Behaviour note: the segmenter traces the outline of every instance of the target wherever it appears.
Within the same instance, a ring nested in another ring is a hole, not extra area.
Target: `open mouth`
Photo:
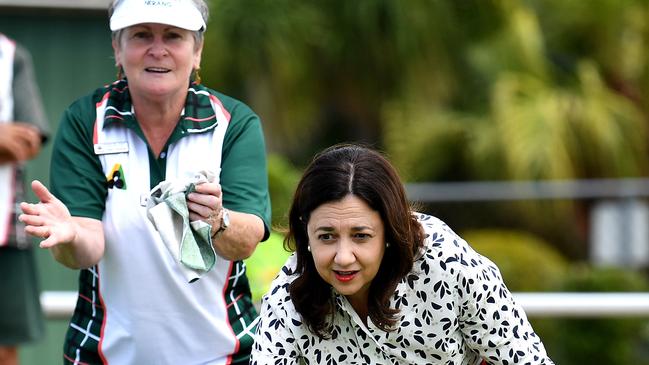
[[[158,73],[162,74],[170,72],[170,69],[163,68],[157,67],[148,67],[144,69],[148,72],[157,73]]]
[[[344,282],[347,282],[351,280],[355,277],[358,272],[359,271],[342,271],[334,270],[334,274],[337,280]]]

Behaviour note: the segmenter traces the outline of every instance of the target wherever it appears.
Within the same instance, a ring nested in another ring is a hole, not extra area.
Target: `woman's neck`
[[[140,98],[132,96],[133,107],[136,117],[141,128],[152,151],[156,157],[159,155],[176,126],[179,119],[185,103],[185,94],[182,94],[182,98],[177,97],[172,100],[158,100],[141,97]]]
[[[354,310],[366,326],[367,324],[367,320],[369,312],[368,307],[368,300],[367,296],[361,297],[357,295],[351,295],[346,297]]]

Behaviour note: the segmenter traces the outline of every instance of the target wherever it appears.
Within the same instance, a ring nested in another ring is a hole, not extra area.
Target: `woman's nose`
[[[157,37],[155,37],[149,49],[149,54],[150,54],[156,57],[160,57],[164,56],[168,54],[166,47],[162,39]]]
[[[343,266],[351,264],[355,262],[356,260],[353,248],[353,244],[350,243],[345,240],[341,240],[338,244],[334,261],[338,265]]]

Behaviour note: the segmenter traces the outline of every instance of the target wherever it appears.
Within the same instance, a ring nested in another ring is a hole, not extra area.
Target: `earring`
[[[199,74],[199,72],[200,68],[196,68],[195,70],[194,68],[194,82],[197,84],[201,84],[201,78]]]
[[[390,243],[388,242],[386,242],[385,245],[386,248],[389,248],[390,247]]]
[[[311,248],[309,244],[307,247],[308,252],[311,252]]]
[[[120,65],[116,65],[117,69],[117,80],[120,80],[124,78],[123,69]]]

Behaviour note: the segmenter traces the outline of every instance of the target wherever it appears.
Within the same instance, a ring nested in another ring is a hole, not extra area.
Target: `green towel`
[[[176,261],[181,264],[181,270],[191,284],[212,269],[216,262],[217,256],[212,244],[211,225],[201,220],[190,222],[186,195],[195,190],[195,185],[206,182],[214,182],[216,175],[212,172],[201,171],[192,178],[185,181],[163,181],[151,190],[147,205],[147,216],[159,233],[163,241]]]

